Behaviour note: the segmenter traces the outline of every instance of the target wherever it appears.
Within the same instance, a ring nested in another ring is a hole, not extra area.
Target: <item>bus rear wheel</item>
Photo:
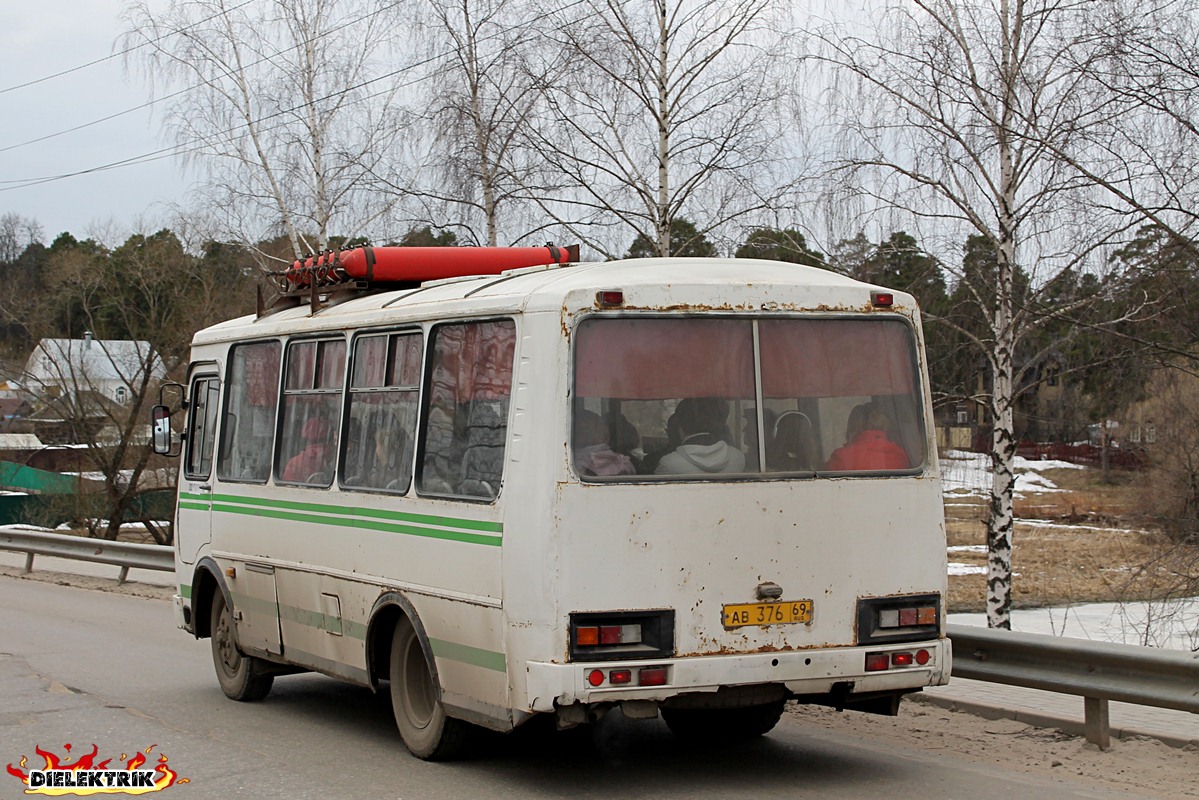
[[[472,732],[470,724],[448,716],[439,698],[439,691],[414,626],[406,617],[400,617],[393,637],[390,664],[390,691],[394,714],[401,737],[408,750],[415,756],[424,760],[445,760],[461,756],[468,747]]]
[[[710,709],[680,709],[662,708],[661,713],[667,726],[676,737],[690,742],[699,741],[723,742],[748,740],[764,735],[774,728],[781,718],[785,701],[780,701],[742,708]]]
[[[219,683],[226,696],[237,701],[255,701],[263,699],[269,692],[273,683],[273,675],[266,671],[264,662],[254,657],[245,655],[237,648],[232,614],[221,591],[215,591],[211,608],[211,645],[214,664]]]

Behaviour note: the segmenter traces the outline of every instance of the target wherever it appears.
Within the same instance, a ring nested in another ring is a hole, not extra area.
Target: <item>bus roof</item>
[[[675,257],[528,267],[494,275],[462,277],[424,283],[420,287],[379,291],[323,306],[314,314],[307,303],[261,316],[249,315],[217,324],[198,332],[192,344],[198,344],[309,331],[336,330],[456,316],[547,311],[581,312],[597,306],[597,291],[622,291],[622,310],[716,311],[721,312],[872,311],[871,292],[892,291],[819,268],[768,260]],[[913,313],[916,303],[909,293],[893,292],[894,305],[886,310]]]

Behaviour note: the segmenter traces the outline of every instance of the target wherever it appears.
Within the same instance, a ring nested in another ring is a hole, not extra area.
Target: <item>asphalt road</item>
[[[629,721],[614,713],[592,729],[565,733],[535,728],[486,739],[477,759],[449,764],[429,764],[410,757],[400,743],[386,698],[321,676],[280,677],[265,702],[245,704],[224,699],[213,674],[207,641],[195,641],[174,626],[168,602],[0,577],[0,765],[17,764],[22,754],[30,758],[29,768],[42,766],[35,745],[64,755],[67,742],[76,756],[97,744],[102,758],[154,747],[187,782],[163,790],[164,798],[403,798],[408,799],[522,797],[621,798],[852,798],[875,797],[961,798],[976,796],[1037,798],[1127,798],[1133,795],[1012,773],[1002,768],[834,733],[786,716],[771,735],[749,744],[695,749],[678,744],[660,721]],[[19,780],[0,770],[0,799],[27,797]]]

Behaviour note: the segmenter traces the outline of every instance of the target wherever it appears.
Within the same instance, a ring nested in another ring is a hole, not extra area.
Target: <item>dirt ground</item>
[[[1013,547],[1013,603],[1016,608],[1055,606],[1092,602],[1117,602],[1199,595],[1199,547],[1176,545],[1137,513],[1136,475],[1118,474],[1114,485],[1099,483],[1094,470],[1045,470],[1044,474],[1064,491],[1040,493],[1017,499]],[[950,562],[985,568],[985,503],[979,498],[948,497],[945,510]],[[985,611],[985,574],[951,575],[949,579],[949,611],[954,612]]]
[[[1167,798],[1199,798],[1199,751],[1193,747],[1178,750],[1151,739],[1113,740],[1111,748],[1103,752],[1083,739],[1052,729],[1035,728],[1012,720],[989,721],[969,713],[952,711],[911,700],[903,701],[898,718],[891,718],[812,706],[798,706],[789,711],[799,719],[844,734],[882,740],[890,744],[963,758],[1012,772],[1057,778],[1073,786],[1081,783],[1112,790],[1130,790],[1139,794]]]

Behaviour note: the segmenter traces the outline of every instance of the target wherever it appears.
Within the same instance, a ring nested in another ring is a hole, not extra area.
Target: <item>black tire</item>
[[[701,742],[726,743],[732,741],[742,741],[760,737],[773,729],[780,719],[784,708],[784,700],[771,703],[743,708],[721,709],[661,709],[661,714],[666,724],[675,736],[689,742]]]
[[[453,759],[464,755],[471,743],[473,728],[469,723],[448,716],[440,699],[440,692],[414,626],[406,617],[401,617],[394,632],[390,661],[390,691],[394,715],[402,740],[409,751],[420,759],[432,761]]]
[[[237,646],[232,614],[221,591],[215,591],[211,608],[211,646],[215,670],[221,687],[226,696],[234,700],[247,702],[260,700],[267,696],[273,684],[273,677],[262,660],[242,653]]]

